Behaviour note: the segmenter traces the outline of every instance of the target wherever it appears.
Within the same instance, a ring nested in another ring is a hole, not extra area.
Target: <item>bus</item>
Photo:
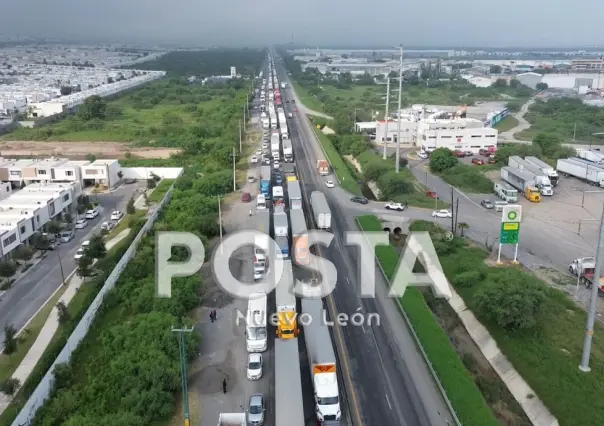
[[[260,292],[258,293],[254,293],[249,296],[248,306],[246,316],[246,344],[248,352],[264,352],[267,348],[267,294]]]

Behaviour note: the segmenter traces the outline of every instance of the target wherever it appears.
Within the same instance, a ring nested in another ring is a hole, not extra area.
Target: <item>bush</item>
[[[480,313],[485,317],[495,322],[501,327],[508,330],[529,330],[534,329],[537,325],[537,321],[536,316],[539,314],[541,307],[545,300],[545,296],[542,289],[531,283],[520,281],[503,280],[496,282],[490,282],[484,285],[474,296],[474,302]]]
[[[448,169],[440,176],[449,184],[467,192],[473,193],[484,194],[492,193],[493,189],[493,184],[490,179],[485,176],[482,170],[478,167],[460,164]]]
[[[16,393],[20,386],[20,381],[14,378],[10,378],[2,382],[0,382],[0,392],[1,392],[9,396],[13,396]]]
[[[385,199],[390,199],[398,195],[412,193],[414,189],[413,183],[401,174],[394,171],[388,171],[380,176],[377,181],[377,185],[381,192],[382,197]]]
[[[484,279],[484,274],[480,271],[468,271],[460,274],[454,277],[452,281],[455,287],[471,287],[478,283]]]
[[[432,172],[441,173],[457,165],[458,164],[458,160],[453,151],[446,148],[437,148],[430,156],[430,160],[429,165]]]

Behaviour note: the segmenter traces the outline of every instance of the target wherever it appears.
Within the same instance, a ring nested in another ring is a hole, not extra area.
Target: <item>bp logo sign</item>
[[[512,221],[516,221],[517,217],[517,215],[516,211],[509,211],[507,215],[508,220]]]

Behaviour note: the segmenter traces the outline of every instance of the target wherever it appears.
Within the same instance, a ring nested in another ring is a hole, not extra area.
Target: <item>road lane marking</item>
[[[385,394],[385,397],[390,410],[392,410],[392,408],[390,402],[390,401],[387,394]]]

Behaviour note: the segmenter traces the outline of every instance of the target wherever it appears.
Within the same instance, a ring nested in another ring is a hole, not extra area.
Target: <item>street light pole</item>
[[[234,192],[237,190],[236,183],[236,161],[237,155],[235,151],[235,147],[233,147],[231,155],[232,159],[233,175],[233,190]]]
[[[383,160],[387,160],[387,149],[388,131],[389,117],[388,113],[389,109],[390,87],[390,77],[388,77],[387,80],[387,91],[386,95],[385,116],[385,136],[383,139]]]
[[[184,426],[190,426],[190,420],[189,405],[188,396],[187,373],[187,365],[186,367],[187,359],[187,354],[185,340],[185,333],[191,333],[194,329],[193,327],[189,328],[182,328],[180,329],[172,327],[171,331],[179,334],[179,348],[180,356],[181,378],[183,398],[184,422]]]
[[[222,219],[221,202],[220,195],[217,196],[218,201],[218,205],[219,223],[219,234],[221,250],[221,255],[222,253],[222,248],[223,234]]]
[[[242,151],[242,124],[240,119],[239,121],[239,148],[240,154]]]
[[[591,371],[589,364],[594,327],[599,288],[599,280],[602,268],[602,264],[604,253],[604,209],[603,209],[600,223],[599,238],[593,279],[590,303],[588,313],[588,317],[584,342],[584,346],[581,364],[579,368],[582,372],[587,372]],[[580,274],[582,271],[576,271]]]
[[[395,167],[396,173],[400,173],[400,148],[401,126],[402,90],[402,80],[403,76],[402,72],[403,64],[403,48],[401,44],[400,49],[399,77],[398,109],[397,116],[397,139],[396,144],[395,163]]]

